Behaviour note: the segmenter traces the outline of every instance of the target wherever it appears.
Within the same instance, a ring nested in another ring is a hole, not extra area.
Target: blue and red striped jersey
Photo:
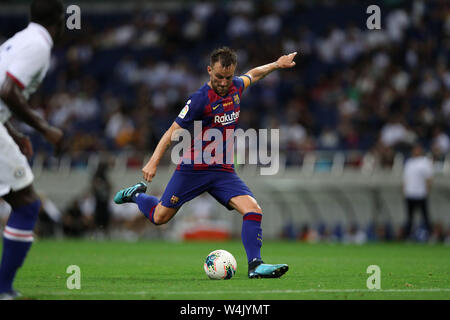
[[[238,122],[240,110],[240,100],[244,87],[244,83],[242,79],[238,77],[234,77],[228,92],[225,96],[220,96],[206,83],[197,91],[189,97],[183,109],[175,120],[182,128],[187,129],[191,128],[194,123],[194,136],[191,142],[190,148],[188,153],[183,154],[182,161],[177,165],[177,170],[205,170],[234,171],[234,130]],[[199,126],[201,120],[201,130],[196,130]]]

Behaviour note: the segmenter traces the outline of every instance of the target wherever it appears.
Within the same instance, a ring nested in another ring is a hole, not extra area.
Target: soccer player
[[[201,141],[202,150],[195,150],[196,141],[192,141],[191,148],[188,154],[184,154],[181,162],[177,167],[160,200],[155,197],[145,193],[147,188],[146,184],[142,182],[121,190],[116,194],[114,201],[119,204],[126,202],[135,202],[144,215],[155,225],[165,224],[172,218],[184,203],[196,197],[206,191],[210,194],[220,203],[228,209],[238,211],[243,217],[241,237],[248,259],[248,278],[276,278],[282,276],[288,269],[287,264],[265,264],[261,257],[262,235],[261,222],[263,213],[254,196],[250,190],[235,172],[233,164],[226,161],[231,151],[226,142],[235,138],[228,133],[233,131],[239,118],[240,106],[240,99],[243,91],[248,87],[277,69],[294,67],[296,52],[281,56],[277,61],[252,69],[242,76],[238,77],[234,75],[237,63],[237,58],[235,52],[229,48],[225,47],[214,50],[210,57],[210,63],[207,68],[210,78],[209,82],[204,84],[200,89],[189,97],[184,107],[169,129],[165,133],[159,142],[151,158],[142,170],[144,179],[150,183],[156,174],[158,165],[165,151],[171,144],[172,136],[177,130],[189,128],[194,121],[201,121],[203,131],[213,128],[222,131],[223,148],[213,155],[214,161],[198,160],[198,155],[210,147],[208,141]]]
[[[3,233],[3,247],[0,268],[0,299],[13,299],[21,295],[13,287],[13,281],[17,271],[23,263],[33,241],[33,231],[40,209],[41,203],[32,185],[34,178],[26,157],[32,156],[32,147],[29,139],[14,128],[9,120],[12,114],[38,131],[50,142],[55,145],[59,144],[63,136],[62,130],[52,126],[31,109],[27,101],[30,94],[34,92],[42,81],[49,67],[53,42],[60,38],[64,30],[64,9],[60,0],[33,0],[30,9],[30,22],[27,27],[6,41],[0,48],[0,196],[10,204],[12,209]]]

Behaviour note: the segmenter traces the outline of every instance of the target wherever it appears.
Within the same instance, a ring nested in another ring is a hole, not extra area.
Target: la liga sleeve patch
[[[189,105],[191,101],[192,100],[188,100],[186,104],[179,114],[178,117],[182,119],[184,119],[189,110]]]

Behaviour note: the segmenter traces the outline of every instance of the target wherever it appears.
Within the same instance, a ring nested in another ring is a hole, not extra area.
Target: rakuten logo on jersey
[[[214,124],[219,123],[223,125],[227,125],[232,123],[236,121],[239,117],[240,110],[236,112],[232,112],[231,114],[225,114],[221,116],[220,115],[216,115],[214,118]]]

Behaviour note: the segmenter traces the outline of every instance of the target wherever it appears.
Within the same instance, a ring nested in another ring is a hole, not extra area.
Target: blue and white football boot
[[[248,277],[251,279],[256,278],[279,278],[287,272],[289,268],[287,264],[266,264],[261,260],[256,261],[252,261],[249,265]]]
[[[137,193],[145,193],[147,189],[147,185],[143,182],[140,182],[132,186],[121,190],[117,192],[114,198],[114,202],[117,204],[122,204],[128,202],[133,202],[133,196]]]

